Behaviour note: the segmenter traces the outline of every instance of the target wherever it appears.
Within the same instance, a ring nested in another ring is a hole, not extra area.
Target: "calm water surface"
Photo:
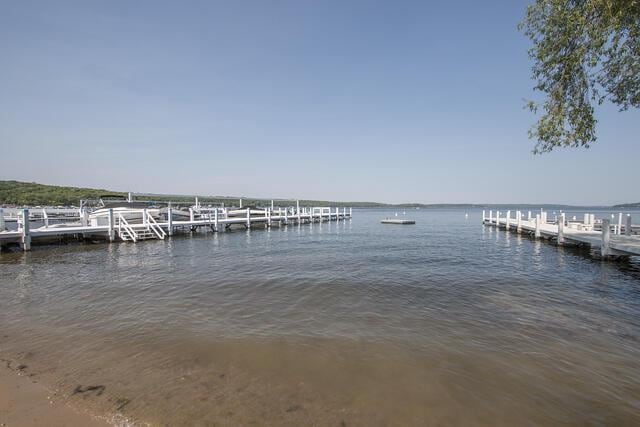
[[[101,414],[117,414],[138,421],[164,425],[521,425],[525,424],[640,425],[640,263],[604,263],[583,250],[561,248],[480,225],[480,211],[450,210],[410,210],[406,216],[418,220],[415,226],[381,225],[378,221],[396,211],[357,210],[352,221],[219,233],[204,233],[136,244],[90,244],[35,248],[31,253],[0,254],[0,357],[27,365],[26,371],[76,404]]]

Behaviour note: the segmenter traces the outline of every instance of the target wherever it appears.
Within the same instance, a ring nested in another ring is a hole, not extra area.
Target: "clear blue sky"
[[[538,157],[531,154],[533,143],[526,134],[535,117],[523,109],[523,98],[533,98],[526,39],[516,28],[528,2],[508,0],[488,2],[366,1],[204,1],[200,2],[126,1],[0,1],[0,178],[143,192],[381,201],[605,204],[639,200],[640,112],[618,113],[614,106],[599,109],[599,141],[591,150],[562,150]]]

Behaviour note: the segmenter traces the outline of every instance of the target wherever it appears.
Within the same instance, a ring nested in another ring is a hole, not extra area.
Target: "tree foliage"
[[[81,199],[97,198],[104,194],[116,194],[125,196],[125,193],[115,193],[105,190],[85,188],[55,186],[16,181],[0,181],[0,204],[34,206],[38,205],[43,206],[59,206],[57,205],[69,206],[78,205]]]
[[[536,82],[535,89],[544,93],[545,98],[542,104],[531,101],[526,104],[534,113],[541,111],[540,118],[530,131],[530,137],[537,140],[534,153],[549,152],[556,147],[589,147],[596,139],[596,120],[593,107],[608,100],[623,110],[640,107],[640,0],[537,0],[527,8],[527,14],[520,27],[533,43],[528,55],[533,59],[532,76]]]

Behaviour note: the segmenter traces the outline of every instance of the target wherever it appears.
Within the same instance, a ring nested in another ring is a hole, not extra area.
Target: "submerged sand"
[[[113,424],[70,406],[67,402],[66,396],[48,388],[37,380],[34,375],[30,374],[26,365],[7,360],[3,360],[0,366],[0,426],[11,427],[15,426],[28,427],[38,427],[42,426],[53,427],[105,427]]]

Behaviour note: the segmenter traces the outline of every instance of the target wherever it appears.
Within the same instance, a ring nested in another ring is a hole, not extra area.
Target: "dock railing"
[[[584,214],[584,219],[580,222],[576,216],[568,220],[565,212],[561,212],[553,219],[548,221],[548,213],[542,210],[533,217],[530,211],[525,221],[521,211],[516,211],[516,217],[512,218],[511,211],[507,211],[504,217],[501,217],[500,211],[496,211],[495,216],[491,209],[488,215],[482,210],[482,220],[483,224],[521,233],[531,234],[535,239],[544,238],[555,241],[558,246],[571,245],[586,245],[599,249],[602,256],[609,257],[617,257],[640,256],[640,226],[633,226],[631,215],[619,213],[617,224],[612,224],[609,217],[596,220],[594,214]],[[613,214],[611,218],[616,218]]]
[[[164,240],[166,233],[160,226],[150,213],[146,210],[144,210],[144,215],[146,215],[146,222],[149,228],[155,233],[158,238]]]
[[[135,242],[137,241],[137,234],[128,222],[120,212],[118,212],[118,221],[117,226],[119,235],[123,240],[127,240],[127,238]],[[127,236],[125,238],[125,233]]]

